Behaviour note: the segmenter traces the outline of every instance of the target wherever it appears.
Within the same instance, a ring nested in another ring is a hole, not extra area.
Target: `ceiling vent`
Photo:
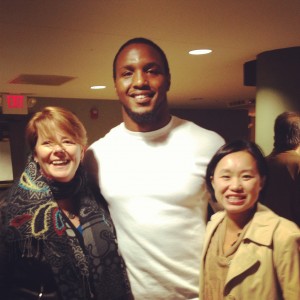
[[[251,99],[247,100],[240,100],[229,102],[227,103],[228,107],[236,107],[247,106],[251,106],[255,105],[255,99]]]
[[[236,100],[238,101],[233,101],[228,103],[228,106],[231,107],[235,107],[244,106],[248,104],[245,100]]]
[[[38,75],[26,74],[22,74],[17,77],[9,82],[11,84],[25,84],[38,85],[57,86],[61,85],[74,79],[75,77],[66,76],[54,75]]]

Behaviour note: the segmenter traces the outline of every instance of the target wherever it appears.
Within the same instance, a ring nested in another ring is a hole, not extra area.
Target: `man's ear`
[[[171,74],[170,74],[166,77],[168,77],[167,82],[167,91],[169,91],[171,86]]]

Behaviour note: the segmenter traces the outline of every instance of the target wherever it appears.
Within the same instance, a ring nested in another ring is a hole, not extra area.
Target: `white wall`
[[[12,166],[11,153],[10,144],[9,140],[7,141],[0,141],[0,181],[12,181],[13,179],[13,171]]]

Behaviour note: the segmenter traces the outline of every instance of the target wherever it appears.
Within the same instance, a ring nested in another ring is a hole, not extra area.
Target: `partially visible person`
[[[269,173],[269,182],[266,189],[266,194],[264,198],[264,204],[280,215],[296,223],[300,228],[300,112],[285,112],[276,117],[274,128],[274,148],[270,155],[267,158]]]
[[[265,300],[277,300],[281,299],[290,300],[300,300],[300,231],[296,224],[279,216],[258,202],[263,198],[265,183],[267,179],[267,165],[262,153],[256,144],[248,141],[239,140],[227,143],[218,150],[208,165],[206,176],[206,183],[213,199],[218,202],[224,207],[224,211],[220,211],[213,215],[207,227],[201,268],[203,273],[200,283],[200,299],[207,300],[233,299],[246,300],[254,299]]]
[[[107,201],[116,228],[120,249],[126,264],[133,293],[135,300],[160,300],[199,299],[199,267],[206,222],[208,199],[204,179],[207,163],[215,152],[225,141],[216,133],[200,127],[193,123],[170,115],[167,97],[167,93],[170,87],[170,73],[167,59],[161,48],[150,40],[143,38],[135,38],[122,45],[115,57],[113,65],[114,83],[122,108],[122,114],[124,122],[114,128],[104,137],[92,144],[87,152],[85,162],[88,172],[93,178]]]
[[[78,118],[72,113],[62,108],[56,107],[47,107],[32,117],[27,126],[26,133],[27,140],[32,152],[29,156],[27,164],[20,178],[11,188],[5,200],[4,218],[0,234],[1,240],[0,251],[0,299],[18,300],[29,299],[83,300],[96,299],[100,300],[117,299],[130,299],[130,290],[125,268],[123,261],[118,252],[113,225],[103,200],[100,195],[94,195],[89,188],[84,171],[81,165],[87,142],[86,130]]]

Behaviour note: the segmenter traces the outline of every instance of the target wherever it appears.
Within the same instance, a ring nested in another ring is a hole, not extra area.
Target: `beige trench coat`
[[[277,300],[281,299],[290,300],[300,300],[300,229],[293,223],[280,217],[264,206],[258,203],[258,207],[251,224],[248,229],[235,255],[230,264],[224,289],[224,299],[249,300]],[[201,274],[204,274],[203,267],[210,239],[218,225],[224,218],[225,212],[221,211],[213,215],[207,227],[202,258]],[[203,294],[203,276],[201,276],[200,285],[200,300],[206,300]]]

